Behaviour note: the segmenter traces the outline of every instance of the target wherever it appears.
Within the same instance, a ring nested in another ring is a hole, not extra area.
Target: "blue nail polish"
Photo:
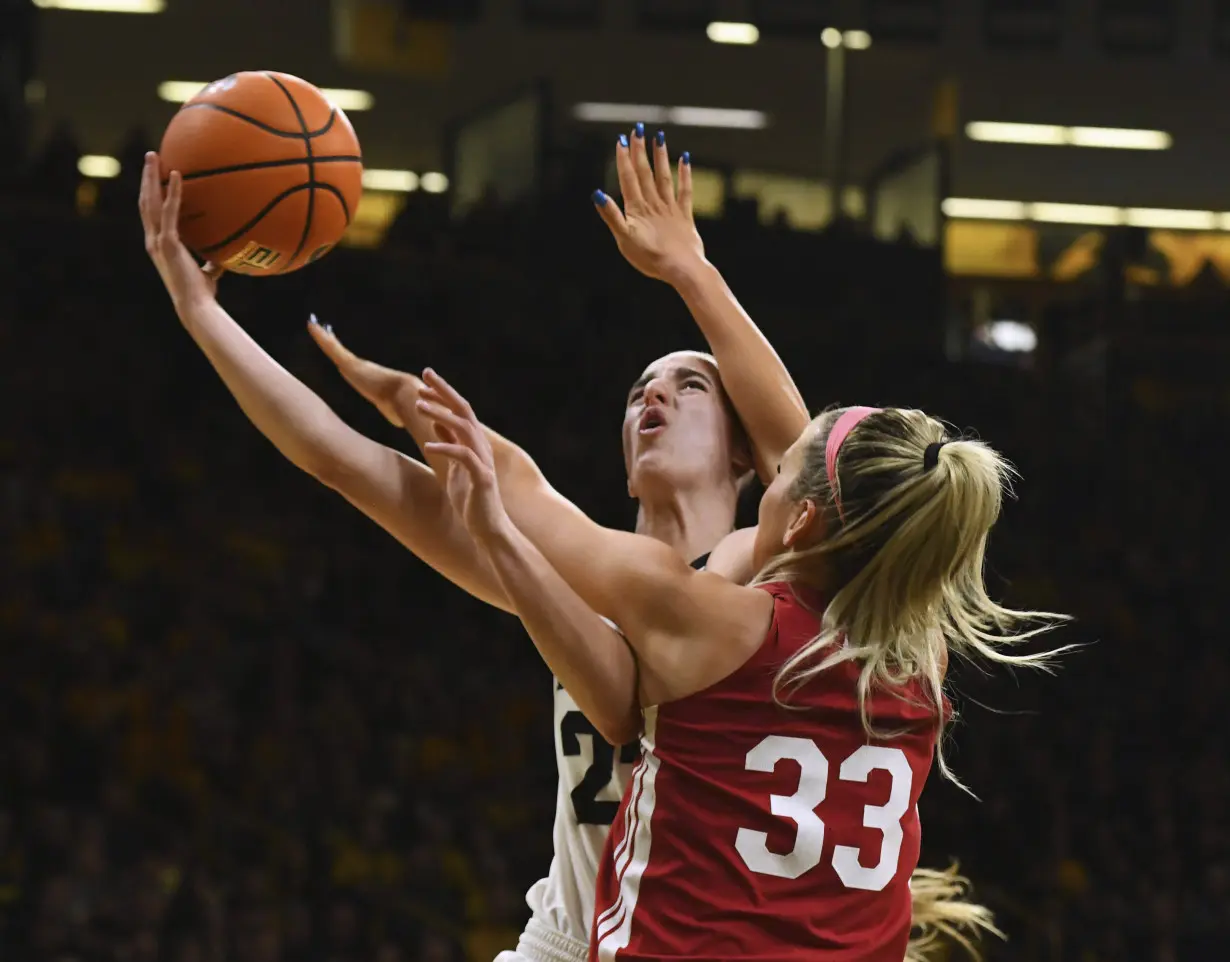
[[[645,131],[643,122],[637,122],[635,126],[635,134],[638,139],[643,139]]]
[[[597,189],[592,196],[593,203],[598,206],[601,207],[605,206],[607,202],[607,198],[603,191]]]
[[[320,323],[317,317],[314,313],[311,313],[309,317],[309,323],[313,325],[320,326]]]
[[[659,130],[656,135],[655,139],[656,145],[660,147],[665,145],[665,134],[663,130]]]
[[[682,161],[686,166],[691,164],[690,152],[685,151],[681,156]]]
[[[626,135],[621,134],[618,141],[620,147],[627,148],[629,145],[629,141]]]
[[[327,333],[333,335],[333,330],[331,324],[326,324],[324,328]]]

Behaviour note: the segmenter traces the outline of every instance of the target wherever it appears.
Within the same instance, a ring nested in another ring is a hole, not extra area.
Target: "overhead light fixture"
[[[1025,202],[963,198],[947,198],[942,203],[942,210],[945,216],[957,219],[1028,220],[1028,206]]]
[[[121,165],[117,158],[105,155],[84,155],[79,158],[77,166],[79,173],[85,177],[101,179],[115,178],[120,173]]]
[[[942,203],[942,211],[948,218],[1011,221],[1023,221],[1090,226],[1130,226],[1150,229],[1207,231],[1212,230],[1230,230],[1230,213],[1218,213],[1211,211],[1145,208],[1122,208],[1113,206],[1058,203],[1032,203],[1015,201],[963,198],[947,198]]]
[[[1042,222],[1096,226],[1116,226],[1124,223],[1124,215],[1122,209],[1110,206],[1058,203],[1035,203],[1029,206],[1031,219]]]
[[[1036,332],[1032,326],[1020,321],[1004,319],[986,322],[975,330],[974,335],[981,342],[997,350],[1012,353],[1031,353],[1036,349],[1038,341]]]
[[[710,41],[721,44],[750,45],[757,43],[759,39],[759,29],[752,23],[716,21],[708,25],[706,31],[707,36]]]
[[[1090,127],[1069,127],[1058,125],[975,121],[966,125],[966,134],[972,141],[1117,149],[1150,150],[1165,150],[1172,146],[1173,138],[1168,132],[1155,130]]]
[[[821,42],[826,48],[835,49],[842,46],[843,38],[841,30],[830,27],[823,30],[821,36]]]
[[[1066,143],[1065,129],[1061,126],[1034,124],[990,122],[970,122],[965,129],[970,140],[992,142],[1053,145],[1062,145]]]
[[[863,50],[868,49],[871,45],[871,36],[867,31],[861,30],[850,30],[844,32],[842,38],[844,47],[853,50]]]
[[[1219,223],[1218,215],[1212,211],[1128,208],[1125,212],[1124,222],[1130,226],[1153,229],[1190,230],[1199,230],[1204,231],[1216,229]]]
[[[391,192],[411,192],[417,190],[420,186],[420,178],[415,172],[407,170],[379,169],[365,169],[362,173],[362,186],[369,190]]]
[[[420,179],[420,185],[423,190],[428,193],[438,194],[447,191],[449,184],[448,178],[445,174],[438,172],[427,172],[422,175]]]
[[[768,115],[761,111],[726,108],[696,107],[584,102],[574,105],[573,115],[576,119],[589,122],[614,123],[633,123],[637,121],[685,126],[735,129],[762,129],[768,125]]]
[[[321,93],[333,104],[344,111],[357,112],[371,110],[374,106],[374,97],[370,92],[352,89],[322,88]],[[194,97],[207,86],[207,82],[185,81],[165,81],[158,85],[157,92],[160,99],[172,103],[185,103]]]
[[[1151,150],[1164,150],[1172,147],[1173,139],[1169,133],[1157,130],[1090,127],[1072,127],[1068,129],[1070,142],[1073,146],[1114,149]]]
[[[43,9],[53,9],[70,11],[139,14],[159,14],[165,10],[165,0],[33,0],[34,6]]]

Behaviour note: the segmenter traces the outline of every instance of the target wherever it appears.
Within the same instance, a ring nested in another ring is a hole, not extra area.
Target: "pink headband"
[[[837,420],[830,431],[826,443],[826,473],[829,486],[832,492],[839,517],[844,521],[844,516],[840,500],[836,469],[837,456],[842,445],[855,426],[871,414],[878,413],[881,409],[873,407],[852,407],[845,410]]]

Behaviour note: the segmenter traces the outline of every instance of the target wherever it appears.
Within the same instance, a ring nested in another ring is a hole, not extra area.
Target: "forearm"
[[[640,717],[635,658],[622,636],[592,610],[548,562],[523,533],[512,524],[484,543],[487,557],[507,598],[512,604],[542,657],[585,715],[608,742],[616,746],[631,741],[639,734]]]
[[[716,358],[723,385],[749,435],[759,476],[768,483],[775,471],[780,457],[802,432],[809,420],[806,406],[787,369],[774,349],[735,297],[717,269],[705,259],[697,258],[669,279],[684,301]]]
[[[249,419],[278,449],[287,459],[303,470],[318,477],[339,454],[339,433],[351,431],[318,396],[266,353],[215,300],[176,305],[181,322],[207,358]]]
[[[250,420],[292,463],[342,495],[435,570],[480,599],[508,611],[509,606],[483,556],[452,509],[433,470],[349,428],[324,401],[265,352],[214,300],[176,306],[182,322]]]

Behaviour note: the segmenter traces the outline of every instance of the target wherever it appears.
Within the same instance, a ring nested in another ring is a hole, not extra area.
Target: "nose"
[[[645,392],[645,405],[655,404],[665,406],[669,404],[671,397],[671,389],[668,381],[663,378],[655,378],[646,385]]]

